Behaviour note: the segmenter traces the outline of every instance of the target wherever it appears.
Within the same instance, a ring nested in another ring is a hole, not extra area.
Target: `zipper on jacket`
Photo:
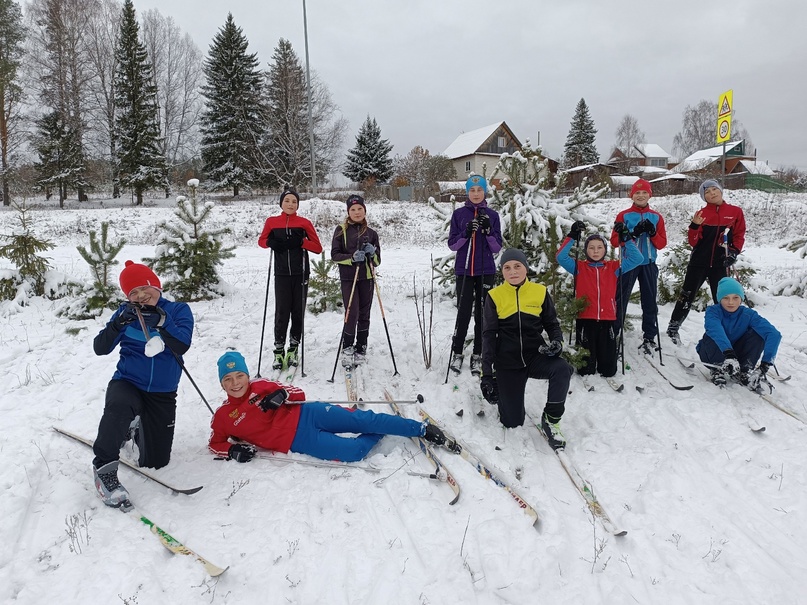
[[[520,307],[520,286],[518,286],[515,293],[516,297],[517,312],[518,322],[519,342],[520,348],[520,355],[522,363],[526,368],[526,364],[527,365],[524,359],[523,350],[523,344],[522,325]]]

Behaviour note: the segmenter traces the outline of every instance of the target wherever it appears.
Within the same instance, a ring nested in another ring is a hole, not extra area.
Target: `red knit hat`
[[[642,179],[638,179],[633,185],[630,192],[631,199],[635,193],[640,191],[644,191],[648,193],[652,197],[653,193],[651,184],[646,180]]]
[[[120,286],[127,297],[133,289],[144,286],[150,286],[162,290],[161,283],[159,279],[153,271],[147,265],[136,263],[128,259],[125,263],[125,267],[121,273],[119,279]]]

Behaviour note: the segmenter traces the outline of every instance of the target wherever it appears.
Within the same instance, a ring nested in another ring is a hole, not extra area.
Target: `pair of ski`
[[[200,563],[211,577],[217,577],[223,574],[230,566],[223,568],[214,564],[186,546],[139,512],[133,506],[124,512],[134,511],[139,521],[148,526],[152,534],[156,536],[164,547],[174,554],[189,556]],[[182,489],[171,485],[121,458],[120,463],[140,475],[170,490],[174,493],[188,495],[194,494],[201,490],[204,486]],[[58,427],[53,427],[54,431],[73,440],[92,448],[93,441]]]

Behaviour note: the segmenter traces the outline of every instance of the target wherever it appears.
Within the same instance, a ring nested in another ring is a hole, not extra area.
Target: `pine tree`
[[[390,155],[393,145],[386,139],[381,139],[381,131],[375,119],[368,116],[357,134],[355,147],[348,152],[346,167],[342,174],[356,182],[362,184],[363,189],[370,188],[380,181],[386,181],[393,173],[393,161]]]
[[[164,289],[175,293],[178,298],[185,301],[209,300],[224,294],[217,269],[225,259],[233,257],[234,246],[225,247],[221,240],[222,236],[231,232],[228,228],[209,231],[205,231],[203,226],[214,206],[214,202],[208,201],[201,203],[197,200],[198,180],[192,179],[187,183],[190,190],[190,200],[184,196],[177,196],[177,208],[174,212],[179,222],[162,222],[157,226],[164,231],[159,238],[154,258],[143,260],[158,274],[162,276]]]
[[[15,126],[20,120],[19,108],[23,95],[18,72],[24,52],[23,45],[26,35],[22,20],[22,12],[18,3],[11,0],[0,0],[0,186],[0,195],[5,206],[10,205],[9,170],[11,166],[12,151],[22,139]]]
[[[20,224],[20,228],[10,235],[3,235],[9,242],[0,247],[0,257],[6,258],[11,261],[16,268],[16,274],[11,276],[0,279],[0,298],[9,300],[22,297],[23,302],[30,293],[41,297],[45,292],[45,274],[50,268],[49,260],[38,255],[55,247],[50,241],[38,238],[32,231],[32,222],[28,215],[29,209],[23,204],[12,204],[17,211]]]
[[[167,171],[160,138],[158,115],[157,93],[152,70],[145,47],[139,39],[139,29],[132,0],[125,0],[123,8],[119,37],[116,47],[115,100],[115,124],[117,143],[117,159],[121,184],[134,190],[137,206],[142,204],[144,191],[151,187],[167,187]]]
[[[88,185],[84,177],[85,171],[85,160],[83,156],[83,148],[80,142],[80,133],[71,127],[60,112],[54,111],[36,121],[38,131],[35,137],[35,146],[40,160],[35,166],[39,175],[39,182],[46,191],[46,196],[48,200],[54,187],[58,191],[60,207],[62,207],[69,189],[84,190]]]
[[[260,177],[259,144],[265,118],[265,110],[261,101],[262,78],[256,54],[247,54],[248,41],[240,28],[235,25],[232,14],[228,14],[225,24],[216,34],[203,67],[206,82],[201,89],[206,101],[201,120],[203,170],[206,174],[211,189],[232,188],[234,196],[238,196],[242,187],[249,187],[258,182]]]
[[[117,292],[117,285],[109,282],[110,268],[119,263],[115,258],[125,244],[125,239],[120,239],[111,243],[108,238],[109,222],[101,222],[101,236],[99,241],[96,230],[89,230],[89,250],[82,246],[78,246],[77,250],[85,261],[90,265],[94,278],[92,286],[87,292],[86,307],[90,312],[107,308],[116,308],[114,302]]]
[[[336,264],[329,259],[323,257],[320,261],[313,260],[311,264],[311,273],[309,283],[310,291],[308,308],[314,315],[331,310],[336,310],[342,306],[342,301],[339,280],[335,278],[335,273]]]
[[[582,97],[576,107],[564,149],[563,165],[567,168],[577,166],[598,163],[599,157],[595,143],[595,137],[597,132],[585,101]]]

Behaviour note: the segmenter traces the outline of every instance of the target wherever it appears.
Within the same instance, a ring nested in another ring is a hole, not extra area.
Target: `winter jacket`
[[[726,311],[719,303],[707,307],[705,314],[705,335],[709,336],[723,352],[734,348],[734,344],[750,329],[764,339],[764,344],[762,362],[772,363],[777,353],[779,344],[781,340],[781,334],[770,322],[761,316],[754,310],[742,305],[733,313]],[[695,349],[700,350],[701,343],[700,341]]]
[[[491,375],[494,366],[498,369],[520,369],[526,367],[539,352],[537,348],[547,343],[542,334],[546,332],[550,340],[562,340],[562,334],[553,301],[545,286],[528,281],[518,286],[513,286],[506,282],[489,291],[485,301],[483,313],[482,366],[484,375]]]
[[[705,267],[721,266],[725,259],[724,238],[723,233],[728,227],[727,240],[728,246],[737,254],[743,250],[746,230],[746,225],[742,209],[724,201],[720,205],[708,204],[701,210],[704,221],[701,225],[690,223],[688,231],[688,242],[693,248],[689,265]]]
[[[494,255],[502,249],[502,238],[499,214],[487,206],[487,201],[483,200],[480,204],[473,204],[470,200],[454,211],[451,220],[448,241],[449,248],[456,253],[455,264],[455,275],[465,275],[466,259],[468,263],[467,275],[471,276],[482,275],[492,275],[496,273]],[[479,214],[487,214],[490,221],[490,233],[486,235],[479,231],[475,232],[471,238],[466,237],[467,225]],[[471,254],[468,258],[469,245],[471,249]]]
[[[616,223],[623,222],[632,233],[637,224],[645,220],[651,221],[656,230],[655,235],[651,236],[643,232],[636,240],[636,245],[643,256],[643,260],[640,265],[655,263],[657,256],[657,251],[667,246],[667,237],[664,219],[658,212],[647,207],[640,208],[634,204],[629,208],[620,212],[615,219]],[[612,230],[610,241],[611,245],[616,248],[621,245],[619,234]]]
[[[288,392],[290,401],[305,401],[305,393],[297,387],[284,385],[262,378],[250,380],[250,392],[239,398],[229,398],[216,411],[211,422],[212,433],[209,442],[209,449],[216,455],[227,457],[232,444],[228,439],[233,438],[245,441],[258,447],[284,453],[288,452],[296,434],[301,408],[300,404],[282,405],[274,410],[262,411],[258,404],[264,396],[283,387]]]
[[[358,280],[372,279],[372,271],[370,262],[377,267],[381,262],[381,253],[379,239],[377,232],[369,227],[364,223],[359,223],[348,222],[337,227],[334,233],[331,246],[331,258],[338,264],[341,281],[353,281],[357,265],[365,265],[358,272]],[[372,259],[368,258],[367,262],[355,263],[352,259],[353,254],[368,242],[377,248]]]
[[[156,305],[166,312],[164,325],[159,328],[149,330],[150,337],[159,336],[165,343],[165,350],[153,357],[146,357],[145,352],[146,339],[139,322],[132,322],[119,332],[114,326],[113,321],[126,306],[124,302],[114,314],[105,327],[95,338],[93,344],[96,355],[106,355],[112,352],[116,346],[120,344],[120,357],[113,379],[125,380],[135,385],[138,389],[148,392],[167,393],[176,392],[182,371],[181,366],[174,354],[181,357],[190,347],[194,322],[190,308],[186,303],[169,301],[161,296]]]
[[[258,239],[259,246],[263,248],[271,248],[274,253],[274,264],[276,275],[306,275],[310,274],[307,250],[316,254],[321,253],[323,249],[315,229],[310,221],[296,214],[282,213],[268,218]]]
[[[611,320],[616,320],[616,303],[615,299],[619,276],[630,271],[641,264],[643,258],[633,239],[626,242],[623,248],[624,256],[621,261],[615,260],[604,260],[597,262],[587,260],[576,260],[572,255],[573,240],[567,236],[558,252],[556,257],[560,265],[570,273],[576,274],[576,298],[580,299],[585,297],[588,301],[588,306],[578,313],[578,319]]]

